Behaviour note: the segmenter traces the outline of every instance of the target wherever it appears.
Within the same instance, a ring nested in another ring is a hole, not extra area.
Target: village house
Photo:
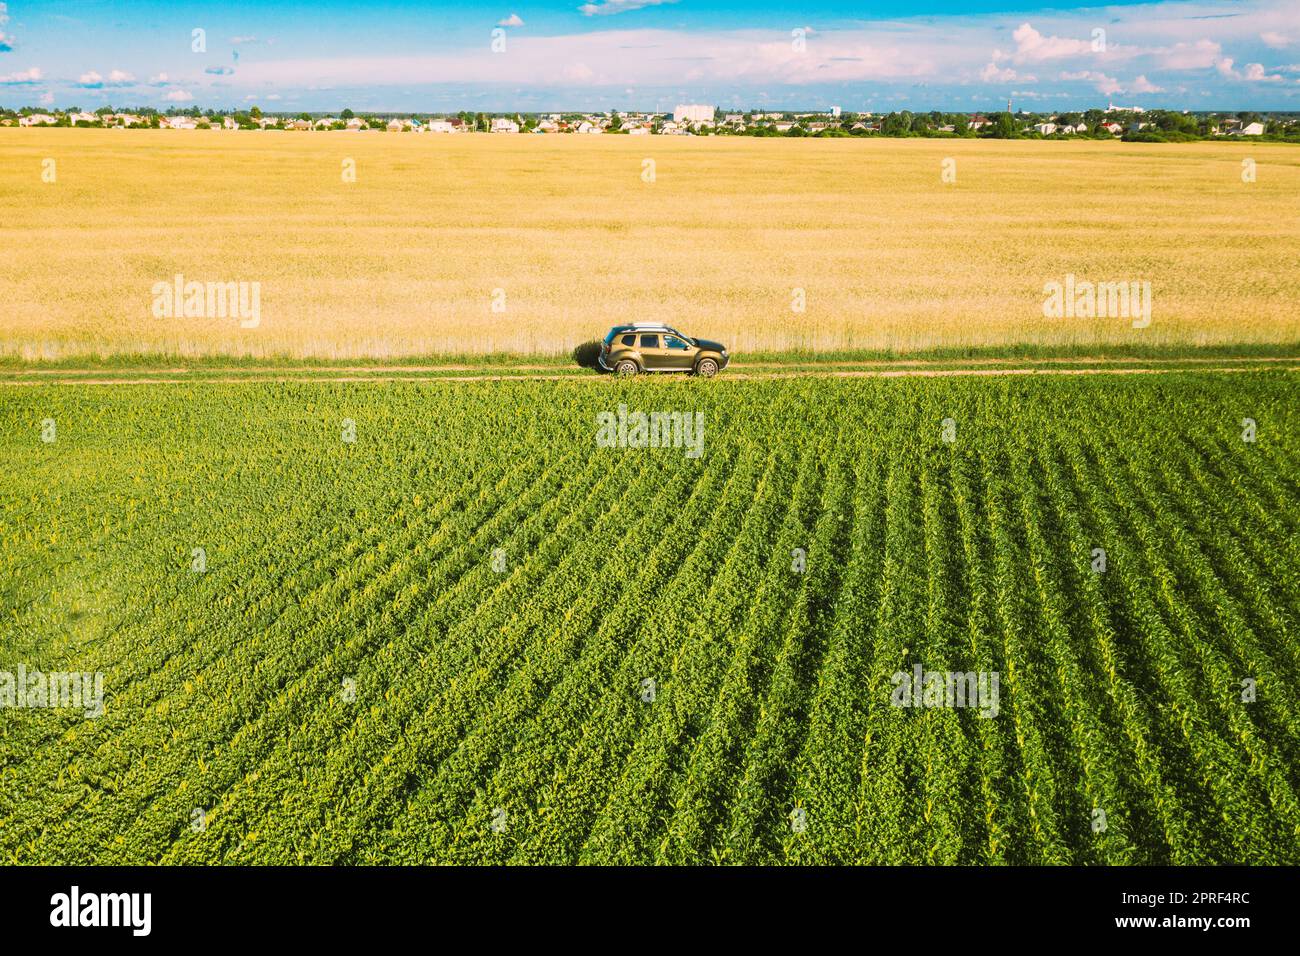
[[[385,128],[387,132],[403,132],[404,127],[401,121],[396,119],[388,121]]]
[[[679,124],[687,122],[697,124],[712,124],[714,116],[714,107],[706,104],[677,104],[674,109],[673,120]]]
[[[20,117],[19,122],[19,126],[51,125],[55,125],[56,121],[55,117],[41,113],[35,113],[28,116]]]
[[[515,134],[519,133],[520,125],[513,120],[506,118],[499,117],[492,119],[490,130],[493,133],[504,133]]]
[[[1253,122],[1243,126],[1239,129],[1233,131],[1228,135],[1237,136],[1259,136],[1264,134],[1265,130],[1264,124],[1260,122]]]

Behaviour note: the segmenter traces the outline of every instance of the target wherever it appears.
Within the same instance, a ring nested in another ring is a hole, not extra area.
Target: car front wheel
[[[707,378],[711,378],[718,372],[718,365],[716,361],[710,358],[706,358],[699,362],[696,368],[696,374],[701,377]]]
[[[618,363],[615,368],[616,373],[622,377],[628,377],[635,376],[639,370],[636,362],[629,360],[625,360]]]

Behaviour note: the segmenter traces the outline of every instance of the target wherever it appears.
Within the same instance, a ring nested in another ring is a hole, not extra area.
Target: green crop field
[[[0,859],[16,863],[718,862],[723,863],[1300,863],[1300,377],[1263,371],[985,379],[243,383],[5,386],[0,407],[0,677],[26,672],[103,674],[102,715],[63,706],[0,708]],[[918,666],[923,674],[981,674],[981,706],[932,706],[897,692]],[[599,440],[621,408],[691,416],[651,448]]]

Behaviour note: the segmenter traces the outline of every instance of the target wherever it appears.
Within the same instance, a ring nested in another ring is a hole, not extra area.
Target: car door
[[[690,371],[693,367],[695,356],[698,351],[696,347],[679,336],[671,334],[664,334],[663,339],[664,368],[676,371]]]
[[[665,367],[666,355],[661,343],[661,336],[657,333],[641,333],[639,337],[638,348],[646,369],[654,371],[661,370]]]

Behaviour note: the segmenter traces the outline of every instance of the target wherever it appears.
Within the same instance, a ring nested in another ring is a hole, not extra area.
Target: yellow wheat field
[[[1174,145],[1102,143],[547,136],[0,129],[0,354],[31,359],[135,353],[350,358],[503,351],[559,354],[626,320],[661,320],[748,351],[787,348],[916,350],[940,346],[1282,343],[1300,342],[1300,149],[1250,142]],[[1081,280],[1151,282],[1152,322],[1139,330],[1124,318],[1044,318],[1044,285],[1069,274]],[[260,324],[248,329],[229,319],[156,317],[153,288],[179,274],[189,282],[260,282]],[[944,160],[954,160],[956,182],[943,182]],[[1247,159],[1255,163],[1255,182],[1242,181]]]

